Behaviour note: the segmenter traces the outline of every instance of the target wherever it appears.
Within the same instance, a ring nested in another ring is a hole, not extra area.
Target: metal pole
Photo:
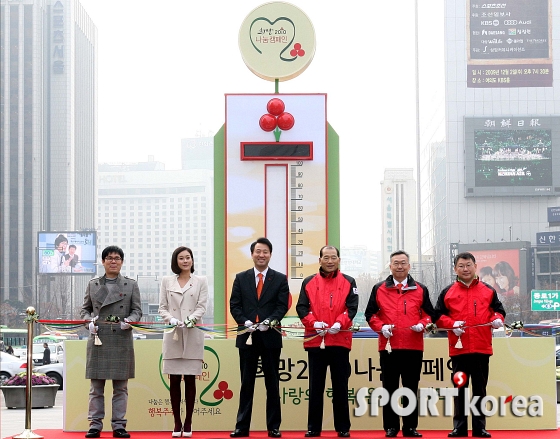
[[[423,278],[422,255],[422,245],[421,241],[422,237],[422,230],[421,223],[422,219],[421,214],[421,199],[420,162],[420,122],[419,91],[419,62],[418,31],[419,24],[418,9],[418,0],[415,0],[415,73],[416,95],[416,146],[417,186],[417,242],[419,271],[419,278],[420,282],[424,282]]]
[[[28,338],[27,361],[26,395],[26,405],[25,428],[23,432],[13,437],[13,439],[43,439],[43,436],[34,433],[31,429],[32,392],[32,373],[33,361],[32,357],[33,345],[33,326],[37,319],[36,309],[31,306],[26,309],[27,315],[25,321],[28,326]]]

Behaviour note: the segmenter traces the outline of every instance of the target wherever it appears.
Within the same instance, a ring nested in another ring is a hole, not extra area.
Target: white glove
[[[314,323],[314,328],[319,335],[324,336],[326,333],[327,332],[326,328],[328,328],[328,324],[324,323],[326,322],[320,322],[318,321]]]
[[[465,333],[464,329],[460,328],[466,323],[463,321],[455,321],[453,327],[456,329],[453,329],[453,331],[456,336],[460,336]]]
[[[422,332],[424,330],[424,326],[423,323],[419,323],[417,324],[412,326],[409,328],[415,332]]]
[[[131,325],[129,324],[130,320],[128,318],[124,318],[120,323],[121,330],[127,330],[131,328]]]
[[[257,329],[256,328],[252,321],[248,320],[244,322],[244,324],[248,331],[249,332],[253,332]]]
[[[269,319],[265,319],[264,321],[259,324],[257,328],[258,328],[259,331],[267,331],[270,327],[270,321]]]
[[[95,326],[95,323],[99,316],[95,316],[97,317],[92,318],[91,322],[90,322],[88,327],[91,334],[97,334],[98,328],[98,326]]]
[[[393,329],[394,325],[383,325],[382,328],[382,333],[386,338],[390,338],[393,334],[392,333],[392,327]]]
[[[174,326],[179,324],[179,320],[173,317],[172,317],[169,322],[169,324]]]
[[[504,326],[502,320],[500,319],[496,319],[491,323],[492,327],[492,328],[497,329],[502,328]]]
[[[337,334],[340,330],[341,329],[341,325],[339,322],[335,322],[332,326],[332,327],[328,329],[328,332],[331,334]]]

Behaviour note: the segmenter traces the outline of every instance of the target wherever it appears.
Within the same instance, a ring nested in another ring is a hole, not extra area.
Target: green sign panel
[[[560,311],[560,290],[531,290],[531,311]]]

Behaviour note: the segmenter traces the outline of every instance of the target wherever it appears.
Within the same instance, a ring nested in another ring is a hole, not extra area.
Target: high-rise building
[[[181,161],[183,170],[189,170],[200,169],[213,170],[213,166],[214,162],[213,158],[214,144],[214,137],[195,137],[193,138],[187,138],[181,139]]]
[[[381,204],[382,226],[382,257],[383,269],[389,265],[390,254],[397,250],[403,250],[409,253],[411,263],[417,259],[416,188],[416,183],[413,177],[413,169],[385,169],[384,179],[381,183]]]
[[[170,269],[172,252],[179,246],[189,247],[193,252],[195,263],[195,274],[208,276],[209,288],[209,303],[205,319],[211,319],[213,314],[213,191],[212,170],[163,170],[163,164],[152,160],[144,163],[126,164],[99,164],[98,251],[109,245],[118,245],[126,253],[122,273],[139,280],[145,315],[153,314],[152,320],[157,314],[157,307],[148,307],[158,303],[158,289],[148,288],[158,283],[162,276],[173,274]]]
[[[17,300],[29,305],[57,299],[50,295],[60,276],[38,276],[37,231],[69,231],[92,230],[96,228],[97,116],[97,30],[84,9],[76,0],[30,0],[14,1],[0,0],[0,249],[0,301]],[[84,277],[72,276],[70,286],[64,288],[63,295],[83,288]],[[68,309],[59,308],[58,313],[68,313]]]
[[[557,31],[560,27],[560,0],[513,1],[506,3],[490,3],[480,0],[442,0],[438,12],[432,3],[429,16],[420,12],[420,66],[421,198],[422,254],[437,274],[433,284],[438,288],[452,280],[452,253],[465,245],[483,244],[486,257],[491,258],[489,248],[495,248],[495,255],[512,248],[502,243],[518,242],[517,270],[524,270],[525,258],[530,267],[531,251],[521,243],[532,242],[537,286],[543,280],[554,286],[555,280],[560,281],[560,246],[538,246],[537,233],[544,232],[560,241],[560,228],[547,218],[551,208],[560,206],[560,82],[560,53],[551,49],[560,42]],[[427,31],[440,28],[445,37],[440,51],[437,41],[427,39]],[[536,281],[528,275],[528,285],[518,285],[524,293]],[[439,84],[432,81],[440,72],[444,74]],[[517,271],[517,280],[524,277]]]

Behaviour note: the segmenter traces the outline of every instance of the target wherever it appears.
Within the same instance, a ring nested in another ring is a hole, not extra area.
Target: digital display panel
[[[467,0],[467,37],[468,47],[467,86],[474,88],[501,87],[552,87],[553,76],[552,55],[552,29],[550,16],[551,0],[510,0],[506,2],[490,3],[485,0]]]
[[[92,231],[85,231],[81,232],[38,232],[38,267],[39,274],[55,274],[76,275],[80,274],[91,275],[96,273],[96,232]]]
[[[526,116],[528,117],[517,117],[465,118],[465,173],[466,196],[511,196],[533,195],[560,196],[560,117],[550,117]]]
[[[284,160],[300,160],[305,159],[309,160],[313,159],[313,142],[273,142],[269,143],[255,142],[241,142],[241,160],[269,160],[273,159]]]

